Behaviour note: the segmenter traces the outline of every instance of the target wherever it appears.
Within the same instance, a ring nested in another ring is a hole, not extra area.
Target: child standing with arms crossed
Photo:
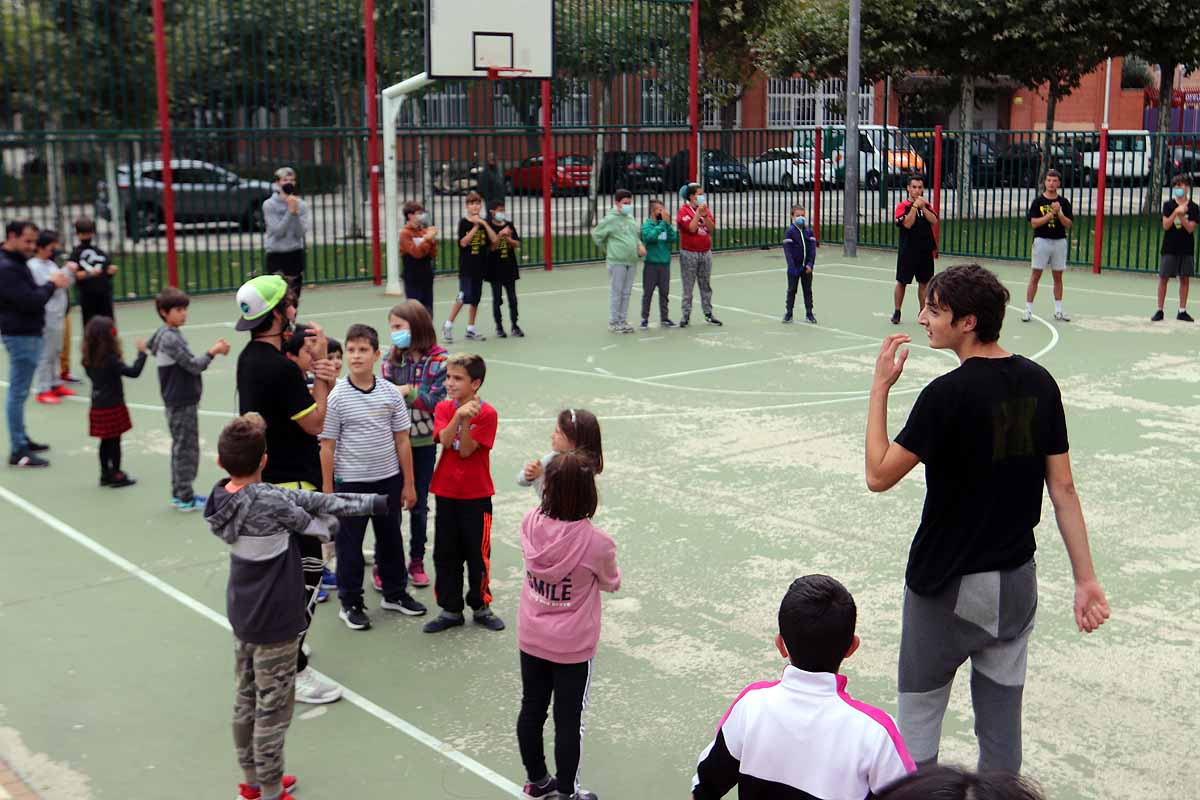
[[[398,386],[408,408],[412,424],[410,435],[416,495],[416,501],[410,512],[410,559],[408,571],[413,586],[421,588],[431,585],[423,564],[427,540],[428,496],[436,462],[437,450],[434,435],[434,415],[437,405],[446,398],[446,367],[448,352],[438,344],[431,316],[420,302],[411,299],[392,308],[389,317],[391,349],[382,366],[382,373],[385,379]]]
[[[643,270],[643,290],[641,323],[640,328],[645,331],[648,327],[651,299],[656,288],[658,292],[661,328],[675,328],[675,323],[670,319],[668,310],[671,256],[671,246],[679,240],[678,234],[662,202],[652,199],[649,208],[649,218],[644,221],[641,231],[641,239],[646,252]]]
[[[481,214],[483,204],[482,197],[472,190],[465,198],[466,214],[458,225],[459,265],[459,293],[447,320],[443,325],[443,341],[453,343],[453,329],[455,320],[464,305],[469,307],[469,313],[466,339],[481,341],[487,339],[476,331],[475,324],[481,294],[489,247],[496,241],[496,233]]]
[[[193,482],[196,478],[199,460],[198,405],[202,390],[201,374],[217,355],[227,355],[230,351],[230,343],[222,337],[201,356],[194,356],[180,330],[187,320],[190,297],[175,287],[167,287],[156,297],[156,307],[163,324],[150,339],[147,350],[155,356],[161,392],[172,442],[171,455],[172,503],[179,511],[188,512],[202,509],[207,497],[194,494]]]
[[[815,237],[807,224],[804,208],[798,204],[791,207],[792,222],[785,233],[783,247],[787,265],[787,283],[786,310],[782,321],[790,324],[793,320],[793,313],[798,284],[802,285],[807,321],[815,325],[817,321],[813,314],[813,295],[812,291],[813,269],[817,244]]]
[[[469,576],[466,602],[474,611],[474,622],[494,631],[504,630],[506,624],[491,610],[490,573],[493,482],[490,473],[490,453],[497,432],[498,416],[494,407],[480,400],[477,393],[486,375],[486,365],[480,355],[457,353],[448,359],[446,370],[447,399],[439,403],[435,410],[434,435],[443,448],[435,471],[431,488],[436,500],[434,561],[436,569],[435,597],[443,612],[424,626],[425,633],[436,633],[464,624],[462,579],[464,562]]]
[[[575,800],[596,800],[596,794],[580,789],[579,773],[583,727],[582,715],[588,704],[593,660],[598,643],[601,625],[601,591],[617,592],[621,581],[614,540],[591,522],[598,503],[593,455],[579,450],[556,454],[546,467],[545,487],[540,506],[527,513],[521,525],[521,542],[526,575],[519,602],[518,638],[522,683],[522,702],[517,724],[519,748],[528,779],[524,792],[530,798],[560,797]],[[543,729],[552,698],[554,703],[556,776],[549,775],[544,752]]]
[[[539,460],[529,462],[518,475],[517,482],[519,486],[526,487],[532,486],[540,498],[543,493],[544,474],[546,466],[558,454],[573,450],[585,452],[593,461],[594,473],[598,475],[603,471],[603,458],[600,426],[597,419],[593,413],[584,409],[566,409],[558,415],[556,426],[551,438],[552,451]]]
[[[78,243],[69,256],[68,265],[76,270],[77,289],[84,326],[95,316],[104,316],[115,320],[113,300],[113,277],[118,270],[107,253],[95,244],[95,222],[87,217],[81,217],[74,222]]]
[[[407,296],[422,303],[432,316],[433,310],[433,263],[437,256],[437,228],[428,225],[428,215],[420,202],[410,201],[402,207],[406,223],[400,233],[400,245],[402,261],[402,276]]]
[[[379,357],[378,334],[370,326],[355,324],[347,330],[344,348],[350,376],[339,380],[329,395],[321,439],[321,461],[324,493],[338,491],[387,495],[390,500],[389,512],[371,516],[376,544],[376,556],[384,597],[379,607],[409,616],[425,615],[427,609],[408,594],[399,508],[411,509],[416,499],[409,435],[410,419],[403,398],[392,383],[375,379],[374,368]],[[341,519],[335,543],[337,558],[337,586],[342,608],[338,616],[354,631],[371,627],[363,606],[364,562],[362,548],[367,519],[358,516]]]
[[[507,338],[502,323],[502,289],[507,293],[512,333],[514,337],[521,338],[525,336],[518,323],[518,305],[516,291],[516,282],[520,278],[517,252],[520,246],[520,236],[506,213],[503,201],[490,202],[490,222],[498,237],[492,243],[488,268],[488,280],[492,286],[493,313],[498,338]]]
[[[91,406],[89,413],[89,435],[100,439],[99,454],[101,469],[100,486],[119,488],[134,485],[137,481],[121,470],[121,435],[133,428],[124,399],[122,377],[136,378],[140,376],[147,358],[147,345],[143,339],[135,340],[139,355],[132,365],[127,365],[122,361],[121,346],[113,320],[106,316],[92,317],[85,330],[83,345],[83,364],[92,383]]]
[[[592,232],[592,238],[597,247],[604,251],[610,279],[610,308],[609,331],[615,333],[629,333],[635,330],[627,323],[627,313],[637,262],[646,256],[646,247],[641,243],[640,229],[634,217],[633,195],[628,189],[618,189],[614,194],[614,205]]]

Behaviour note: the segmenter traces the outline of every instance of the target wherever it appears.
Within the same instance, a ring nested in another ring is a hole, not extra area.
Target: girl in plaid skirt
[[[131,366],[123,362],[120,342],[113,319],[106,316],[96,316],[89,321],[85,329],[83,347],[83,365],[92,383],[91,406],[89,413],[89,434],[100,439],[99,454],[101,469],[100,485],[117,488],[133,485],[136,481],[120,469],[121,456],[120,437],[133,426],[124,399],[122,376],[136,378],[141,374],[147,358],[147,344],[140,337],[135,343],[140,354]]]

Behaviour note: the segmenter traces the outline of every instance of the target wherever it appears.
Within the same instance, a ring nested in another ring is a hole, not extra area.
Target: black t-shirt
[[[93,243],[87,243],[79,242],[73,249],[68,258],[82,267],[99,269],[101,273],[76,282],[76,289],[80,296],[94,297],[100,299],[113,297],[113,277],[106,272],[112,261],[107,253]]]
[[[319,445],[316,436],[305,432],[295,420],[315,410],[315,402],[308,388],[305,377],[298,366],[272,345],[261,341],[251,341],[240,353],[237,364],[237,385],[239,400],[239,413],[258,412],[267,423],[266,437],[268,462],[262,478],[269,483],[284,483],[306,481],[319,489],[322,485]]]
[[[517,250],[511,247],[506,238],[499,238],[494,247],[490,252],[486,278],[491,281],[514,281],[519,279],[519,263],[517,259]],[[520,237],[514,225],[509,220],[502,223],[492,220],[491,225],[498,235],[504,229],[509,231],[513,240],[520,243]]]
[[[1020,355],[999,359],[971,358],[955,370],[934,380],[920,394],[896,442],[918,456],[926,468],[927,494],[920,524],[911,546],[906,574],[907,586],[919,595],[937,594],[952,578],[975,573],[1016,568],[1030,559],[1036,548],[1033,530],[1040,521],[1046,456],[1068,452],[1068,438],[1060,391],[1052,376],[1041,366]]]
[[[908,229],[903,223],[912,205],[911,200],[903,200],[896,208],[895,219],[899,232],[898,263],[924,262],[931,259],[936,245],[932,223],[922,210],[918,210],[913,226]]]
[[[1194,233],[1188,233],[1181,225],[1171,227],[1164,232],[1161,248],[1161,254],[1180,255],[1194,255]],[[1194,202],[1189,200],[1187,206],[1187,220],[1194,222],[1200,222],[1200,207]],[[1177,204],[1173,199],[1165,202],[1162,211],[1162,217],[1166,218],[1174,214]]]
[[[486,231],[481,224],[476,230],[469,243],[464,247],[460,244],[459,251],[459,275],[478,279],[483,277],[489,256],[489,239]],[[473,223],[464,218],[459,222],[457,239],[460,243],[462,238],[472,229]]]
[[[1050,198],[1043,194],[1033,201],[1027,215],[1028,220],[1042,217],[1051,212],[1051,204],[1056,201],[1060,203],[1062,214],[1068,219],[1073,220],[1073,213],[1071,205],[1068,199],[1060,194],[1055,198]],[[1047,224],[1034,229],[1034,238],[1063,239],[1067,238],[1067,231],[1059,222],[1057,218],[1053,218]]]

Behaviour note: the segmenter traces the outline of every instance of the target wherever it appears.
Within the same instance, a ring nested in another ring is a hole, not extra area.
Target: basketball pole
[[[404,298],[405,290],[400,278],[401,264],[399,249],[400,226],[399,219],[397,160],[397,139],[396,126],[402,105],[410,94],[429,86],[433,81],[424,72],[384,89],[382,94],[384,157],[385,215],[384,221],[387,275],[385,294]]]
[[[374,285],[378,286],[382,284],[380,240],[379,173],[379,143],[376,56],[375,49],[375,0],[364,0],[365,75],[366,79],[369,188],[371,207],[370,213],[371,223],[371,248],[372,270]]]
[[[688,160],[688,182],[692,183],[698,180],[698,167],[701,157],[700,149],[699,86],[699,0],[692,0],[690,11],[689,36],[689,99],[690,147],[693,156]]]

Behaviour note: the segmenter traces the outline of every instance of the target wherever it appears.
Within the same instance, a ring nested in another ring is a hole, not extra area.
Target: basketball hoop
[[[503,79],[518,79],[524,77],[533,71],[527,68],[516,68],[496,67],[490,66],[486,68],[486,77],[488,81],[495,81]]]

